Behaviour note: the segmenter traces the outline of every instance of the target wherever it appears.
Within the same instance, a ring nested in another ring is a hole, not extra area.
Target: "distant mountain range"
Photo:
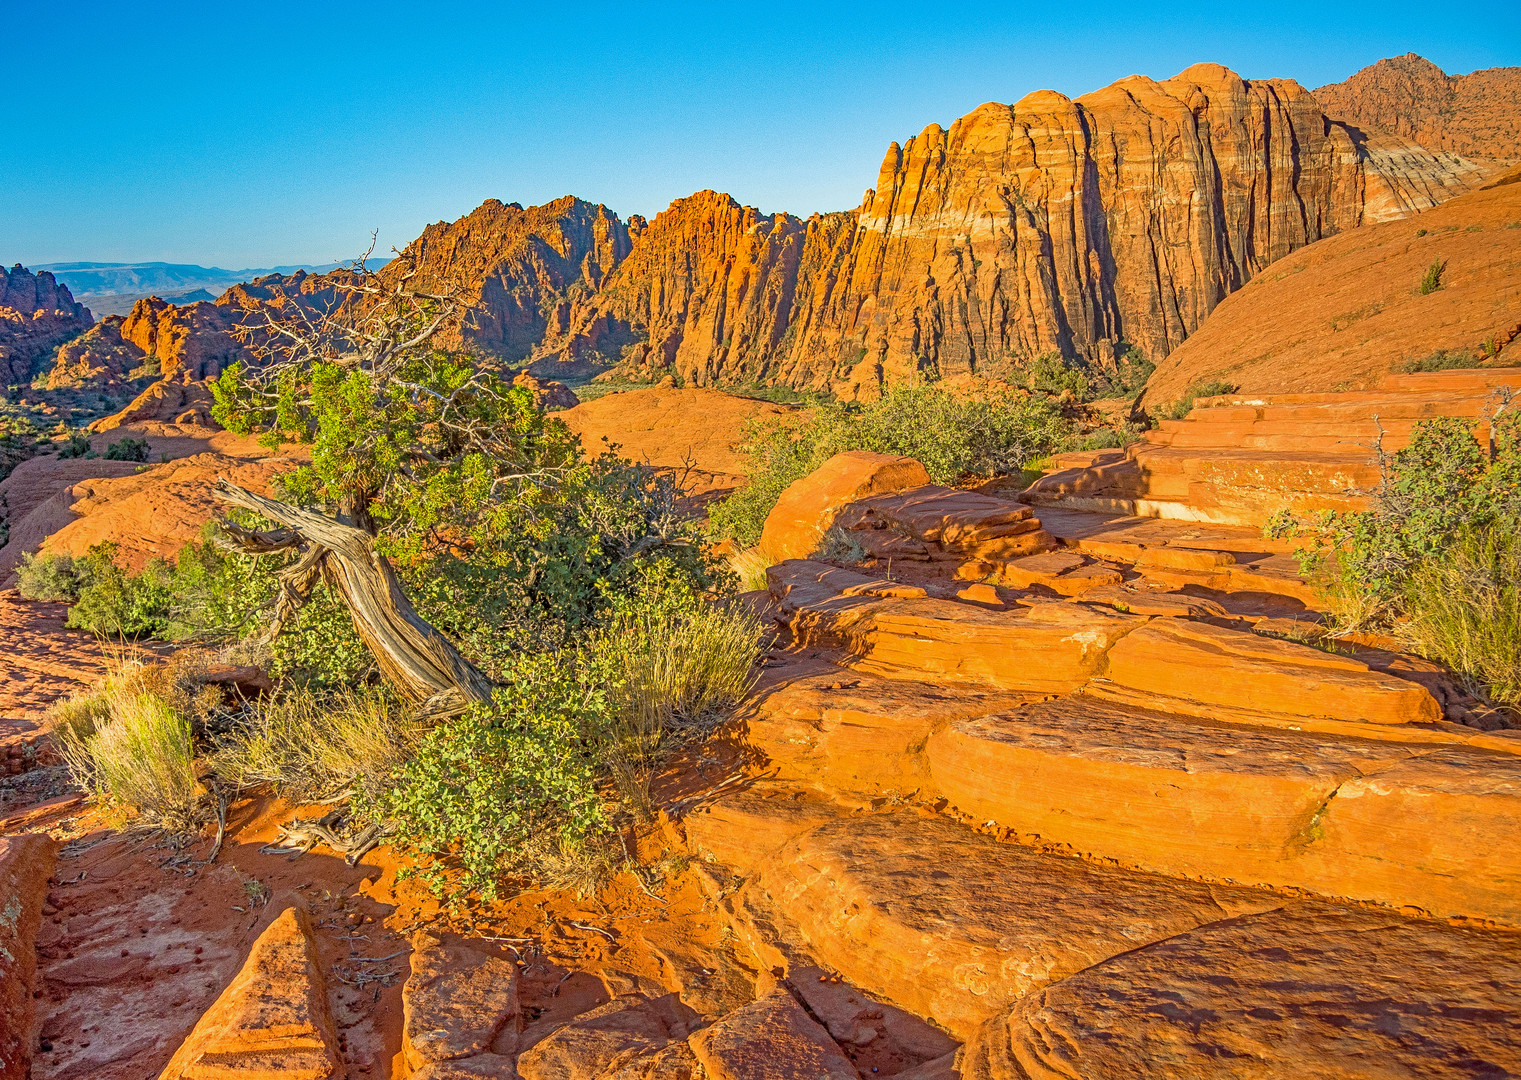
[[[152,295],[180,304],[212,299],[231,286],[271,274],[290,275],[301,269],[318,275],[349,264],[345,263],[303,264],[258,268],[232,269],[160,262],[126,263],[85,262],[67,262],[35,266],[35,270],[48,270],[97,316],[127,313],[138,299]],[[384,265],[389,259],[371,259],[369,265],[375,270]]]

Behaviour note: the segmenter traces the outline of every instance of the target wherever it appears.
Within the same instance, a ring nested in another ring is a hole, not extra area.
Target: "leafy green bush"
[[[136,439],[129,436],[109,445],[103,456],[108,460],[113,460],[139,462],[146,462],[149,457],[149,442],[145,439]]]
[[[441,723],[421,739],[412,758],[397,771],[393,785],[377,797],[361,797],[355,804],[365,816],[394,821],[400,840],[433,859],[420,873],[436,892],[469,891],[494,900],[504,873],[533,874],[538,868],[534,855],[548,843],[557,853],[583,851],[608,820],[596,786],[601,773],[594,749],[610,718],[605,687],[557,655],[525,655],[503,673],[491,706],[476,706],[462,716]]]
[[[1419,295],[1427,295],[1442,288],[1442,279],[1446,266],[1446,260],[1438,260],[1430,264],[1424,274],[1419,286]]]
[[[1383,462],[1383,477],[1372,509],[1362,513],[1326,512],[1306,520],[1280,515],[1268,526],[1272,535],[1300,537],[1308,542],[1298,552],[1302,571],[1320,584],[1329,599],[1339,632],[1377,626],[1403,637],[1417,650],[1486,686],[1497,700],[1513,701],[1516,659],[1521,653],[1515,618],[1517,568],[1514,538],[1521,529],[1521,413],[1507,412],[1491,421],[1491,447],[1480,444],[1467,420],[1450,417],[1421,421],[1407,446]]]
[[[65,554],[25,553],[17,572],[17,590],[26,599],[51,602],[74,602],[88,581],[84,564]]]
[[[91,547],[85,556],[75,561],[77,567],[82,566],[82,585],[67,618],[66,626],[87,630],[101,637],[129,639],[162,633],[168,620],[170,600],[169,579],[172,570],[162,560],[152,560],[141,573],[132,574],[117,563],[115,543],[104,542]]]
[[[751,461],[748,484],[710,509],[710,530],[715,537],[731,537],[750,547],[758,542],[765,519],[784,489],[837,453],[850,449],[911,456],[922,462],[935,482],[949,483],[964,475],[992,476],[1016,473],[1031,461],[1056,450],[1072,431],[1057,406],[1045,397],[991,393],[978,397],[957,395],[935,385],[895,387],[874,403],[820,406],[804,414],[759,420],[748,428],[743,449]]]
[[[64,459],[88,457],[93,453],[87,437],[83,431],[76,430],[69,433],[67,438],[59,447],[57,456]]]
[[[1092,388],[1088,376],[1076,365],[1067,361],[1059,352],[1051,351],[1036,356],[1025,364],[1020,373],[1020,383],[1033,392],[1059,396],[1066,394],[1078,400],[1086,400]]]

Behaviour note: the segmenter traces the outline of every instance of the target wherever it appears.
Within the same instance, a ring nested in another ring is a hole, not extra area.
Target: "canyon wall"
[[[1269,263],[1326,235],[1426,208],[1476,186],[1491,170],[1395,136],[1370,137],[1328,120],[1314,96],[1291,80],[1245,81],[1219,65],[1198,65],[1163,83],[1135,76],[1076,100],[1044,90],[1011,105],[986,104],[945,129],[936,124],[886,153],[877,184],[855,212],[812,217],[766,216],[710,191],[676,202],[644,231],[598,293],[572,303],[568,333],[549,335],[535,355],[537,371],[553,374],[557,361],[622,358],[637,375],[668,369],[697,384],[782,383],[858,396],[921,372],[943,375],[990,370],[1051,350],[1104,369],[1132,345],[1155,361],[1185,340],[1219,302]]]

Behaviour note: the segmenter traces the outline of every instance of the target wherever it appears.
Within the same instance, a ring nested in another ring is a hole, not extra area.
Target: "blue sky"
[[[709,186],[764,209],[800,213],[853,207],[873,182],[887,144],[962,115],[986,100],[1009,101],[1047,87],[1075,96],[1136,72],[1163,79],[1198,61],[1222,62],[1249,78],[1292,77],[1310,87],[1341,79],[1378,58],[1416,50],[1450,72],[1521,63],[1521,3],[1235,4],[771,4],[756,6],[414,3],[32,3],[0,2],[0,65],[7,87],[0,125],[0,258],[5,264],[82,260],[195,262],[232,268],[351,258],[378,228],[383,248],[407,243],[430,221],[457,218],[490,196],[531,205],[570,192],[627,214],[653,215],[675,198]]]

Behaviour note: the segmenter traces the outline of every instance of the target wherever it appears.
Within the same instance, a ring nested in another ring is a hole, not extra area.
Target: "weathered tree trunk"
[[[247,550],[264,552],[305,547],[299,560],[281,573],[282,595],[274,626],[275,633],[320,579],[337,591],[349,609],[356,631],[374,656],[383,676],[427,718],[457,714],[473,703],[490,701],[492,682],[457,651],[450,641],[418,615],[401,589],[388,560],[375,550],[372,536],[363,529],[313,511],[266,498],[220,479],[215,491],[219,500],[253,511],[285,527],[276,534],[234,530],[235,540]]]

